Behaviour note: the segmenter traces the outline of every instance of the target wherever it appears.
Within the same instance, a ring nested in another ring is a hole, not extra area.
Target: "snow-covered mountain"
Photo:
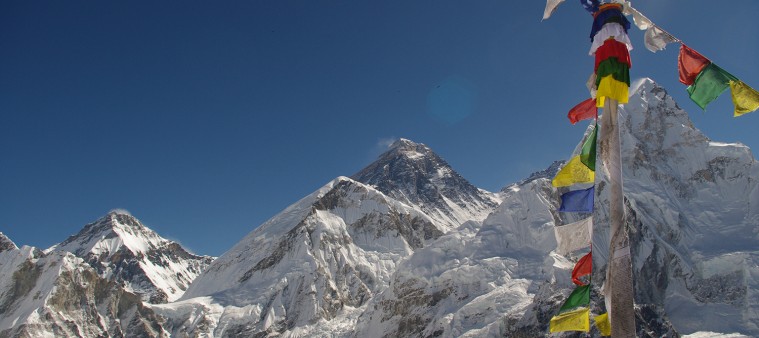
[[[500,202],[494,194],[475,187],[455,171],[441,158],[425,145],[401,138],[392,144],[387,152],[381,155],[378,160],[351,177],[355,180],[370,185],[386,195],[399,201],[417,208],[441,224],[454,228],[468,221],[481,222]]]
[[[24,246],[20,249],[14,248],[0,252],[0,337],[167,337],[160,325],[160,320],[150,308],[144,306],[139,296],[125,291],[117,284],[102,278],[84,261],[70,253],[61,251],[46,254],[34,247]]]
[[[426,146],[402,139],[393,144],[377,161],[350,178],[340,177],[298,202],[256,229],[216,261],[193,282],[179,303],[155,306],[156,311],[174,319],[169,330],[177,334],[211,333],[217,336],[280,333],[313,335],[321,333],[350,334],[358,316],[367,302],[377,293],[387,288],[398,263],[415,251],[428,245],[443,234],[468,221],[466,227],[475,227],[498,203],[494,194],[475,188],[452,169]],[[224,312],[214,318],[214,308],[224,306]],[[197,309],[204,309],[203,320],[198,320]]]
[[[711,141],[693,126],[687,115],[664,90],[648,78],[632,85],[630,102],[620,110],[627,225],[631,236],[638,335],[646,337],[672,336],[707,331],[759,336],[758,324],[759,229],[756,161],[746,146]],[[484,337],[531,337],[547,335],[549,321],[573,288],[569,276],[578,255],[560,256],[555,253],[556,242],[553,227],[578,220],[578,215],[558,213],[559,192],[551,186],[549,174],[537,173],[532,178],[504,189],[502,205],[488,216],[474,237],[451,231],[424,248],[416,251],[399,265],[389,287],[373,298],[359,319],[355,336],[368,337],[405,336]],[[596,296],[603,281],[608,248],[608,212],[606,181],[603,171],[598,170],[594,242],[594,288]],[[594,295],[594,313],[604,312],[601,299]],[[555,172],[555,167],[544,172]]]
[[[103,277],[122,285],[126,290],[140,295],[144,301],[152,303],[163,303],[176,300],[183,294],[187,287],[212,261],[212,257],[195,255],[188,252],[177,243],[163,238],[126,212],[120,211],[113,211],[96,221],[87,225],[77,234],[50,248],[45,252],[69,252],[83,259]]]
[[[186,257],[128,215],[113,212],[45,253],[28,247],[19,248],[0,233],[0,337],[37,336],[51,331],[57,336],[74,336],[74,326],[86,336],[147,335],[227,337],[273,336],[296,337],[547,337],[548,323],[573,288],[569,274],[580,254],[557,255],[554,227],[578,220],[582,216],[557,212],[560,194],[549,181],[565,162],[561,160],[519,182],[505,187],[497,196],[472,186],[426,146],[401,139],[376,161],[350,178],[340,177],[297,202],[254,230],[194,279],[191,273],[180,279],[191,283],[184,294],[167,292],[156,280],[173,281],[168,276],[187,267],[167,257]],[[630,102],[620,109],[626,219],[631,242],[638,336],[719,337],[714,332],[732,333],[723,337],[759,336],[759,170],[750,149],[740,144],[714,142],[700,133],[664,89],[647,78],[632,84]],[[593,313],[605,311],[599,295],[608,254],[607,182],[599,163],[594,230]],[[149,304],[144,302],[159,290],[165,292],[169,303]],[[86,301],[81,314],[73,305]],[[143,302],[123,288],[142,294]],[[62,301],[69,307],[55,307]]]

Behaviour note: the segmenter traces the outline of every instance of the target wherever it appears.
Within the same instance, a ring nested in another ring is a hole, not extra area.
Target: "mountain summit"
[[[480,222],[498,205],[499,201],[496,195],[475,187],[450,167],[449,164],[425,145],[401,138],[393,143],[388,150],[375,161],[351,177],[355,180],[372,186],[386,195],[416,208],[445,225],[452,228],[472,220]]]
[[[85,226],[80,232],[61,243],[49,248],[46,252],[61,251],[70,252],[86,261],[104,278],[115,281],[125,287],[126,290],[141,295],[144,301],[152,303],[162,303],[175,300],[181,296],[191,281],[205,269],[214,258],[194,255],[188,252],[175,242],[164,239],[128,213],[121,211],[113,211],[96,221]]]

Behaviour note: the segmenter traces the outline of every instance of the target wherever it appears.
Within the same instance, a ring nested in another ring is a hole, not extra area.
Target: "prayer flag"
[[[588,11],[591,13],[594,13],[598,11],[600,4],[601,3],[597,0],[580,0],[581,5]]]
[[[583,120],[597,117],[597,108],[595,104],[595,99],[590,98],[573,107],[568,113],[568,117],[571,123],[574,124],[579,121]]]
[[[551,319],[549,327],[551,333],[569,331],[579,331],[588,332],[590,328],[589,320],[589,308],[582,308],[577,310],[560,314],[555,316]]]
[[[604,25],[610,23],[619,23],[624,29],[626,33],[630,26],[630,22],[622,13],[620,4],[608,4],[606,5],[602,5],[602,9],[594,14],[594,20],[590,34],[590,38],[591,42]],[[610,7],[604,7],[608,5]]]
[[[596,51],[607,39],[612,38],[616,40],[625,44],[628,50],[628,51],[633,49],[632,44],[623,26],[618,23],[606,23],[601,29],[594,37],[590,48],[589,55],[594,55]]]
[[[565,255],[577,250],[589,247],[591,242],[593,221],[592,223],[592,216],[585,219],[574,223],[554,227],[557,244],[556,253],[561,255]]]
[[[549,19],[559,5],[565,1],[566,0],[547,0],[547,1],[543,16],[543,20]]]
[[[626,1],[623,7],[623,14],[628,15],[632,15],[634,24],[641,30],[646,30],[654,26],[651,20],[646,17],[641,13],[630,5],[629,1]]]
[[[729,87],[729,82],[738,80],[732,75],[719,67],[715,63],[710,63],[700,72],[693,83],[687,89],[688,92],[691,99],[704,110],[708,104],[714,100]]]
[[[683,44],[681,44],[678,60],[679,76],[680,82],[686,85],[692,85],[698,75],[711,61],[699,53]]]
[[[613,58],[617,60],[617,62],[624,64],[629,68],[631,68],[631,61],[629,52],[626,47],[626,45],[614,39],[608,39],[596,50],[595,59],[595,64],[594,71],[598,71],[600,64],[604,61],[608,59]]]
[[[739,80],[737,81],[730,81],[731,94],[735,109],[734,116],[739,116],[759,109],[759,92]]]
[[[600,315],[599,315],[594,318],[596,325],[600,332],[602,336],[611,336],[611,325],[609,320],[608,313],[604,313]]]
[[[595,178],[594,171],[591,170],[581,162],[580,156],[579,155],[572,158],[558,173],[554,178],[552,182],[553,186],[558,187],[562,187],[580,183],[593,183]]]
[[[596,85],[600,87],[600,83],[603,78],[611,74],[616,81],[624,82],[628,87],[630,84],[630,80],[629,69],[628,65],[620,61],[616,58],[608,58],[600,62],[596,72],[597,76],[596,81]]]
[[[589,136],[583,144],[580,156],[581,162],[585,165],[591,170],[595,171],[596,157],[596,144],[598,125],[596,124],[593,130]]]
[[[629,85],[614,79],[612,75],[608,75],[601,79],[598,85],[597,94],[596,92],[597,107],[603,107],[605,103],[605,98],[607,97],[618,101],[618,103],[627,103],[629,99]]]
[[[566,311],[567,311],[583,306],[588,306],[590,302],[590,285],[585,285],[576,287],[574,291],[570,295],[560,309],[560,313]]]
[[[677,39],[668,33],[655,26],[652,26],[646,30],[644,38],[644,43],[647,49],[652,52],[656,52],[665,49],[666,45],[677,41]]]
[[[570,191],[561,195],[562,202],[559,211],[562,212],[585,212],[589,213],[593,212],[594,196],[594,186],[588,189],[571,191]]]
[[[572,280],[574,284],[581,286],[587,285],[578,278],[592,274],[592,252],[582,257],[577,263],[574,268],[572,272]]]

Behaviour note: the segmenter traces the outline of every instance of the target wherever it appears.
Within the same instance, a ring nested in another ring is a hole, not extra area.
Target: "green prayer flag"
[[[571,310],[580,306],[589,306],[590,300],[590,284],[583,286],[578,286],[570,295],[565,302],[561,307],[559,312],[561,313],[565,311]]]
[[[629,86],[630,84],[629,66],[625,63],[621,62],[615,57],[612,57],[600,62],[598,68],[596,72],[596,86],[599,86],[602,79],[610,74],[616,80],[624,83]]]
[[[597,123],[589,136],[584,143],[582,149],[580,157],[582,163],[587,166],[590,170],[595,171],[596,155],[596,144],[598,128]]]
[[[694,83],[687,87],[687,90],[691,99],[705,111],[706,106],[714,100],[726,90],[729,86],[730,81],[737,81],[738,79],[713,63],[709,63],[698,75]]]

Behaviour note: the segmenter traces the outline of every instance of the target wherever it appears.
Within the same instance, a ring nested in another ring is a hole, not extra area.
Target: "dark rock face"
[[[441,158],[425,145],[415,143],[405,139],[400,139],[393,144],[388,151],[381,155],[379,159],[354,175],[351,178],[362,183],[371,185],[388,196],[405,203],[417,206],[423,211],[434,218],[441,218],[454,221],[449,226],[455,227],[466,221],[485,216],[497,206],[497,202],[490,198],[482,191],[471,184],[456,172]],[[445,199],[454,203],[459,207],[469,212],[472,217],[464,219],[454,214]]]

